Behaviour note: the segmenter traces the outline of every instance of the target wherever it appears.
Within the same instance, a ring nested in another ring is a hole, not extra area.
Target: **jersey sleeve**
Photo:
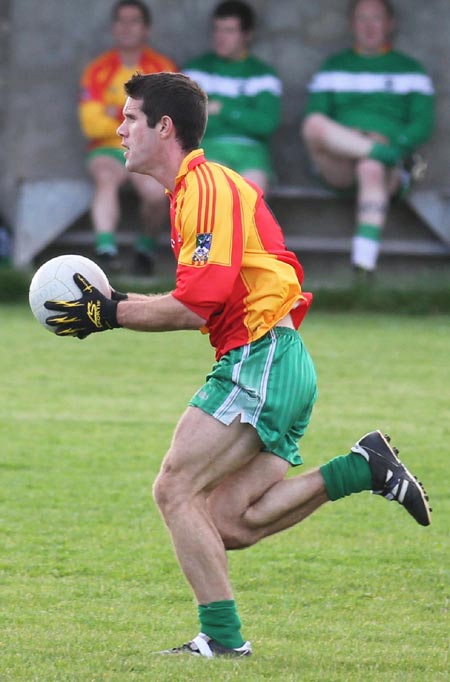
[[[81,101],[79,107],[79,119],[82,132],[86,138],[91,139],[111,138],[115,136],[118,127],[121,120],[119,116],[111,117],[105,112],[105,108],[102,103],[94,101]]]
[[[322,65],[317,73],[313,75],[308,85],[308,93],[306,105],[304,113],[306,115],[313,113],[321,113],[325,115],[331,115],[333,98],[332,92],[323,85],[325,81],[324,76],[329,69],[329,60],[326,60]]]
[[[104,89],[99,71],[94,64],[86,68],[82,76],[80,99],[78,110],[79,119],[82,132],[89,139],[114,138],[118,126],[121,120],[121,113],[118,109],[117,115],[113,116],[108,115],[105,110]]]
[[[236,188],[217,167],[213,177],[210,166],[202,166],[189,181],[190,185],[187,189],[181,213],[181,227],[182,245],[178,259],[174,297],[207,321],[215,314],[221,312],[235,285],[237,279],[240,275],[245,239],[240,198]]]
[[[400,149],[402,156],[406,156],[430,137],[434,127],[435,113],[435,101],[433,95],[426,95],[419,93],[411,93],[409,96],[410,100],[408,121],[403,127],[401,131],[391,142]]]

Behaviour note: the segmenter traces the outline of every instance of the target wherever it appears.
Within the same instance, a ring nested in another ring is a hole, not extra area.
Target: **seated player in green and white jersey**
[[[208,159],[230,167],[266,191],[272,175],[272,166],[269,145],[271,136],[280,125],[282,87],[280,79],[272,67],[248,52],[255,25],[255,14],[250,6],[240,1],[225,1],[218,5],[212,14],[212,28],[213,50],[188,62],[182,70],[200,85],[208,96],[208,124],[202,144]]]
[[[352,266],[363,275],[376,269],[382,233],[391,197],[400,190],[402,179],[402,165],[431,134],[434,122],[434,90],[431,80],[418,61],[392,48],[390,41],[395,24],[394,8],[389,0],[353,0],[350,4],[350,17],[354,46],[329,57],[311,80],[305,116],[301,131],[313,163],[326,183],[339,190],[356,189],[356,229],[352,244]]]

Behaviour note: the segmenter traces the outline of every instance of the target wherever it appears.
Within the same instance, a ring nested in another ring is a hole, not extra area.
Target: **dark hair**
[[[239,19],[240,21],[241,30],[245,32],[253,31],[255,24],[255,15],[253,9],[244,2],[237,0],[228,0],[219,4],[213,12],[213,19],[235,17]]]
[[[160,72],[146,75],[136,74],[124,84],[126,93],[130,98],[143,100],[142,109],[147,119],[148,126],[153,129],[163,116],[167,115],[172,119],[176,132],[177,139],[184,151],[188,152],[199,147],[206,127],[207,117],[207,96],[200,86],[183,73]]]
[[[151,12],[148,6],[141,0],[118,0],[112,9],[112,18],[113,22],[117,20],[119,15],[120,10],[125,7],[133,7],[137,8],[140,12],[143,23],[147,26],[151,26],[152,22],[152,17]]]
[[[395,18],[395,10],[393,5],[390,0],[377,0],[384,8],[386,12],[390,18]],[[357,7],[363,0],[350,0],[349,6],[348,13],[350,17],[353,17]]]

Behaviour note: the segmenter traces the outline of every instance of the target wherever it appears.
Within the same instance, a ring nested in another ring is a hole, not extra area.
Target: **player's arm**
[[[118,302],[127,301],[126,305],[120,305],[116,311],[117,322],[119,326],[139,331],[166,331],[184,329],[198,329],[204,325],[206,319],[199,315],[177,300],[172,293],[163,294],[121,293],[111,287],[111,298]]]
[[[406,156],[430,137],[433,130],[435,117],[434,104],[434,97],[418,93],[413,93],[409,96],[410,102],[410,108],[409,121],[404,125],[398,135],[392,140],[392,144],[397,145],[400,151],[402,156]]]
[[[329,71],[331,67],[326,60],[319,70],[312,77],[307,87],[308,92],[307,99],[304,111],[304,116],[314,113],[320,113],[333,118],[333,94]]]
[[[117,307],[117,321],[119,326],[138,331],[163,331],[186,330],[197,330],[205,324],[205,319],[191,310],[169,293],[161,295],[131,297],[127,300],[120,302]]]
[[[139,331],[168,331],[186,329],[200,329],[206,320],[178,301],[170,294],[150,296],[130,296],[113,291],[111,297],[105,296],[79,273],[74,276],[74,280],[80,289],[81,297],[74,301],[46,301],[45,306],[50,312],[46,321],[49,326],[54,327],[57,336],[73,336],[83,339],[88,335],[120,327],[125,327]]]
[[[103,103],[92,99],[82,101],[79,106],[79,116],[80,124],[83,134],[89,139],[114,138],[118,126],[122,119],[121,113],[119,109],[113,112],[107,109]]]
[[[84,71],[81,83],[81,90],[78,111],[79,118],[82,131],[85,136],[90,139],[98,139],[111,137],[115,136],[117,127],[122,119],[121,109],[118,107],[107,106],[104,100],[105,88],[101,81],[95,66],[90,66]]]

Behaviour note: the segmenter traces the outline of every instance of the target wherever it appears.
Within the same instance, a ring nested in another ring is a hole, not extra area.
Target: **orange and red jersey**
[[[296,329],[298,328],[312,300],[311,294],[302,292],[303,270],[295,254],[286,249],[281,228],[263,199],[261,190],[230,169],[205,159],[203,149],[192,151],[184,160],[178,174],[174,193],[169,192],[173,250],[177,259],[176,285],[173,296],[207,321],[201,331],[209,334],[218,358],[231,349],[256,340],[265,334],[290,312]]]
[[[121,147],[121,141],[115,132],[122,119],[122,111],[126,98],[124,83],[131,78],[134,73],[154,73],[164,71],[177,72],[176,64],[167,57],[155,51],[149,47],[145,47],[137,64],[131,67],[123,66],[118,50],[111,50],[100,55],[87,66],[82,74],[81,85],[81,95],[79,107],[79,117],[82,130],[84,134],[89,140],[89,150],[98,147]],[[116,114],[112,116],[106,112],[106,107],[113,107]]]

